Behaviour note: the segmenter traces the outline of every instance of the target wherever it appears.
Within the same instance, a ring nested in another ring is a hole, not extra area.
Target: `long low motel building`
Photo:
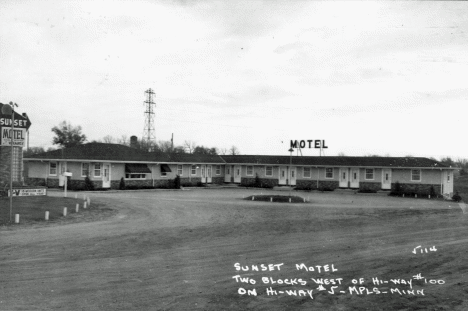
[[[431,185],[438,194],[453,194],[453,168],[431,159],[420,157],[385,157],[301,156],[231,155],[173,154],[156,154],[117,144],[90,143],[74,147],[33,155],[25,159],[25,184],[52,187],[63,186],[65,172],[71,173],[70,186],[77,188],[84,187],[84,180],[88,176],[96,188],[107,188],[118,189],[122,178],[127,186],[164,187],[179,174],[182,185],[213,184],[233,183],[247,186],[255,184],[267,187],[286,185],[294,186],[300,189],[333,189],[342,188],[380,190],[391,190],[397,181],[405,191],[424,192],[429,193]]]

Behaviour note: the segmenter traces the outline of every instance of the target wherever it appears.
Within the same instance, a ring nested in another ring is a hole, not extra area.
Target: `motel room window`
[[[58,175],[57,174],[57,162],[50,162],[49,165],[49,175],[54,176]]]
[[[93,165],[94,167],[94,177],[100,177],[101,175],[101,165],[102,164],[98,163]]]
[[[129,179],[144,179],[146,178],[146,174],[142,174],[130,173],[126,173],[125,175],[126,177],[124,178]]]
[[[81,176],[84,177],[89,176],[89,163],[82,163],[81,166]]]
[[[248,166],[246,167],[247,171],[247,176],[253,176],[253,166]]]
[[[325,178],[332,179],[333,177],[333,168],[326,168],[325,171]]]
[[[421,181],[421,170],[411,170],[411,181]]]
[[[267,166],[266,169],[265,176],[273,176],[273,167],[271,166]]]
[[[374,178],[374,169],[366,169],[365,172],[365,179],[368,180],[373,180]]]
[[[196,165],[192,165],[191,168],[191,175],[196,175],[197,173],[196,174],[197,166]]]
[[[221,173],[221,166],[220,165],[216,165],[215,168],[215,173],[216,175],[220,175]]]
[[[183,165],[177,165],[177,175],[182,176],[183,174]]]
[[[447,172],[447,182],[450,182],[450,174],[451,176],[450,172]]]
[[[309,167],[304,167],[303,170],[303,177],[306,178],[311,178],[311,168]]]

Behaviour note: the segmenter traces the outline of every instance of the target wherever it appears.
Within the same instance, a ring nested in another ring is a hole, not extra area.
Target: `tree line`
[[[174,146],[171,141],[158,140],[157,142],[140,140],[132,146],[130,139],[127,135],[123,135],[117,138],[110,135],[106,135],[101,139],[89,141],[92,143],[108,143],[119,144],[132,147],[154,153],[165,153],[194,154],[221,155],[236,155],[240,154],[239,149],[234,145],[229,148],[206,147],[202,145],[198,145],[194,142],[190,140],[184,141],[183,145]],[[81,126],[73,126],[70,122],[64,121],[57,126],[54,126],[51,130],[54,134],[52,141],[52,145],[56,145],[60,148],[68,148],[83,144],[87,141],[86,135],[82,133],[82,129]],[[53,148],[46,149],[42,147],[30,147],[29,150],[25,150],[23,154],[24,158],[30,155],[56,150]]]

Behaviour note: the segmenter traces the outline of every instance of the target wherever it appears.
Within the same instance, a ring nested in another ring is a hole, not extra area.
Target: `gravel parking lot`
[[[1,230],[0,272],[2,276],[0,302],[0,310],[291,310],[468,310],[467,259],[468,239],[466,214],[453,202],[346,193],[297,192],[293,194],[305,197],[309,203],[295,204],[245,201],[244,197],[254,194],[282,194],[270,190],[248,189],[192,189],[184,191],[137,191],[90,193],[92,200],[117,211],[108,218],[90,222],[26,227],[22,226]],[[281,265],[272,270],[267,265]],[[320,279],[328,279],[321,287]],[[49,195],[62,195],[51,191]]]

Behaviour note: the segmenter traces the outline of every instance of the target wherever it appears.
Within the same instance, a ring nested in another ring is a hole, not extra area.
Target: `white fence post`
[[[48,221],[49,219],[49,211],[45,211],[45,220]]]
[[[20,220],[20,215],[19,214],[15,214],[15,223],[18,224],[19,224]]]
[[[79,211],[79,205],[77,202],[76,207],[76,213],[80,212]]]
[[[63,216],[66,216],[67,214],[67,207],[64,207],[63,210]]]

